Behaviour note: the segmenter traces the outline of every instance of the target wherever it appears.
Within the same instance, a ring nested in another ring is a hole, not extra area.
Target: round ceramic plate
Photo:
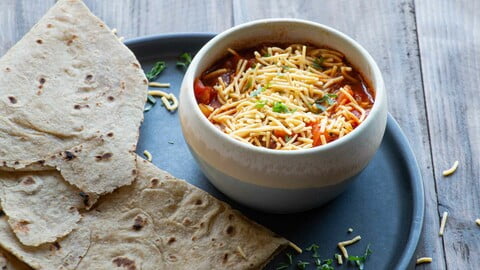
[[[334,253],[340,253],[336,246],[338,242],[350,239],[358,235],[362,237],[361,241],[347,248],[350,255],[362,255],[369,244],[373,252],[365,264],[365,269],[405,269],[410,266],[421,233],[424,211],[424,198],[423,187],[418,165],[406,138],[395,120],[389,115],[386,131],[381,146],[372,161],[353,184],[341,195],[323,207],[302,213],[285,215],[267,214],[249,209],[232,201],[213,187],[202,173],[191,155],[183,138],[177,113],[169,113],[159,100],[150,111],[146,112],[137,151],[141,156],[144,150],[152,152],[154,164],[180,178],[184,179],[208,192],[214,196],[229,203],[252,219],[304,248],[314,243],[319,246],[318,253],[321,259],[333,258]],[[179,55],[185,52],[193,54],[215,35],[203,33],[180,33],[139,38],[127,41],[127,46],[133,51],[147,72],[157,60],[167,61],[167,68],[156,81],[171,83],[171,88],[162,90],[178,95],[184,71],[175,65]],[[295,265],[298,260],[311,262],[308,269],[315,269],[311,252],[293,256]],[[286,260],[285,252],[276,257],[266,268],[275,269]],[[355,269],[354,265],[345,264],[338,266],[334,263],[335,269]],[[297,269],[294,264],[287,269]],[[352,228],[353,232],[349,233],[348,228]],[[294,254],[293,250],[285,251]]]

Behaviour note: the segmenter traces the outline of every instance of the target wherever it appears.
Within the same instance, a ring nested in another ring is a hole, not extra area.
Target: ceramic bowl
[[[213,38],[197,53],[189,67],[182,83],[179,101],[179,113],[183,134],[191,152],[203,172],[215,187],[234,200],[250,207],[269,212],[284,213],[301,211],[317,207],[339,195],[367,165],[374,155],[380,144],[386,127],[387,101],[383,79],[377,64],[366,50],[351,38],[340,32],[329,27],[313,22],[294,19],[269,19],[246,23],[229,29]],[[302,150],[275,150],[258,147],[241,142],[230,137],[217,128],[203,115],[198,106],[193,91],[194,80],[214,63],[226,55],[228,48],[241,49],[266,42],[291,43],[307,42],[314,45],[330,47],[344,53],[347,59],[364,77],[375,91],[375,102],[367,119],[353,131],[340,139],[318,147]]]

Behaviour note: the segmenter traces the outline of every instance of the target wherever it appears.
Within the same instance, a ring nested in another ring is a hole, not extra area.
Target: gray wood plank
[[[225,1],[205,0],[201,1],[191,0],[184,0],[180,1],[170,0],[131,0],[115,1],[85,0],[85,3],[91,8],[93,12],[107,23],[110,27],[118,29],[118,34],[126,38],[170,32],[220,32],[232,26],[232,8],[231,1]]]
[[[389,110],[402,127],[409,140],[414,151],[421,169],[426,191],[426,208],[425,223],[420,244],[417,250],[417,257],[428,256],[433,257],[433,264],[416,268],[421,269],[445,269],[445,261],[442,241],[438,236],[438,229],[439,225],[435,184],[432,172],[432,164],[429,141],[429,135],[426,116],[415,21],[413,1],[350,1],[346,0],[317,2],[313,0],[305,1],[272,0],[268,1],[250,1],[234,0],[234,23],[237,24],[256,19],[275,17],[290,17],[306,19],[322,23],[333,27],[351,36],[363,45],[372,55],[379,65],[383,73],[389,97]]]
[[[480,216],[480,165],[480,123],[477,118],[480,112],[479,78],[480,56],[480,1],[447,1],[423,0],[416,1],[418,30],[427,109],[431,134],[434,172],[437,184],[439,207],[438,218],[444,210],[450,212],[443,239],[446,258],[450,269],[478,269],[480,261],[480,229],[473,221]],[[447,178],[442,176],[442,171],[451,166],[454,160],[459,160],[460,166],[455,174]]]
[[[45,14],[48,9],[55,1],[55,0],[1,0],[0,5],[0,56],[2,55],[20,39],[21,39],[26,32]]]
[[[170,0],[159,1],[155,0],[128,0],[118,1],[84,0],[91,10],[112,28],[117,28],[119,35],[126,38],[171,32],[220,32],[232,26],[232,1],[203,0],[205,1],[185,0],[180,1]],[[55,2],[55,0],[0,0],[0,55],[2,55],[12,46],[38,21]]]

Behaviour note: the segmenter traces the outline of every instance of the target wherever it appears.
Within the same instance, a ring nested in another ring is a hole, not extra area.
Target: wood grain
[[[418,49],[414,6],[412,1],[335,1],[324,2],[321,6],[314,0],[293,2],[288,0],[250,1],[234,0],[234,20],[235,24],[262,18],[279,17],[289,17],[307,19],[331,26],[351,36],[361,44],[370,52],[382,71],[389,97],[389,111],[401,125],[411,144],[421,169],[424,182],[426,201],[426,211],[422,236],[417,252],[417,257],[428,256],[433,258],[433,262],[424,269],[446,269],[442,241],[438,236],[438,230],[439,224],[435,184],[432,172],[432,163],[430,151],[428,127],[427,123]]]
[[[439,208],[438,219],[444,210],[450,212],[443,239],[446,258],[451,269],[478,269],[480,262],[480,229],[473,221],[480,216],[480,169],[479,165],[480,151],[480,123],[478,119],[480,100],[479,90],[480,80],[479,74],[480,60],[480,1],[447,1],[424,0],[416,2],[418,30],[427,109],[429,121],[435,178],[437,185]],[[459,160],[460,165],[456,173],[447,178],[442,176],[442,171],[450,167],[455,160]]]

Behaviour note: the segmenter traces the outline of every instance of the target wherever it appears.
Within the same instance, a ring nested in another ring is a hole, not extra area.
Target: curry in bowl
[[[323,145],[349,134],[367,118],[375,100],[375,93],[362,76],[348,61],[342,53],[326,47],[316,47],[309,44],[263,44],[256,47],[237,51],[232,49],[228,49],[229,54],[206,70],[194,83],[194,92],[199,108],[209,121],[225,133],[240,141],[261,147],[280,150],[294,150],[310,148]]]

